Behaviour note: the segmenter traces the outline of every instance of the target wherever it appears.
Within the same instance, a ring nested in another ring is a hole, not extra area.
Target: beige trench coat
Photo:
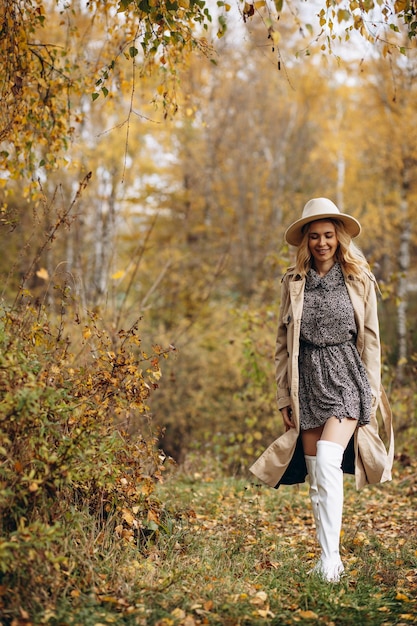
[[[366,369],[372,391],[373,399],[370,424],[357,428],[351,442],[345,453],[345,457],[350,453],[350,459],[344,457],[343,470],[355,474],[357,490],[366,485],[390,480],[394,454],[394,441],[391,410],[380,380],[380,347],[375,278],[370,274],[366,274],[363,281],[348,275],[344,277],[353,307],[357,328],[357,349]],[[299,385],[298,363],[300,328],[304,297],[305,279],[289,271],[283,278],[275,357],[278,407],[292,406],[292,417],[295,427],[290,429],[273,442],[249,469],[255,476],[271,487],[305,481],[306,471],[300,435],[298,389]],[[388,451],[379,435],[377,414],[379,408],[386,436]]]

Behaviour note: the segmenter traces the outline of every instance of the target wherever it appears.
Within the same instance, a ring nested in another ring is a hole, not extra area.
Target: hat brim
[[[356,219],[348,215],[342,213],[338,214],[332,213],[326,213],[318,215],[312,216],[299,219],[289,226],[284,235],[285,239],[290,245],[297,246],[301,244],[304,234],[302,231],[303,227],[307,224],[315,221],[328,219],[333,221],[337,220],[343,223],[348,234],[353,238],[359,235],[361,231],[361,225]]]

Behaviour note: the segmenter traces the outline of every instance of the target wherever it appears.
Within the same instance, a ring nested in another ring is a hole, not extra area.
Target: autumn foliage
[[[83,338],[78,354],[71,354],[72,346],[48,320],[43,310],[22,305],[23,309],[1,312],[0,397],[0,501],[1,513],[0,568],[3,587],[0,602],[2,615],[11,617],[22,603],[22,594],[24,589],[26,610],[35,611],[49,602],[52,606],[65,587],[78,589],[82,580],[87,589],[97,578],[82,557],[83,550],[93,549],[84,533],[95,533],[94,543],[101,547],[108,534],[139,550],[160,523],[161,503],[155,495],[155,486],[162,476],[164,456],[157,448],[157,439],[148,423],[148,399],[160,376],[159,360],[168,354],[157,345],[149,355],[141,349],[137,326],[110,336],[96,316],[92,316],[89,324],[80,329]]]
[[[417,430],[416,354],[417,155],[415,2],[237,2],[114,0],[103,1],[5,0],[0,7],[0,566],[0,625],[14,626],[112,623],[167,626],[326,623],[402,624],[415,622],[415,438]],[[249,480],[246,470],[258,453],[283,430],[275,400],[273,355],[281,275],[293,261],[293,252],[283,242],[284,227],[299,215],[306,198],[326,194],[361,221],[364,235],[358,240],[378,278],[384,383],[392,405],[398,453],[393,484],[357,495],[348,485],[348,525],[343,546],[349,576],[338,590],[325,588],[306,575],[316,550],[304,492],[267,492]]]

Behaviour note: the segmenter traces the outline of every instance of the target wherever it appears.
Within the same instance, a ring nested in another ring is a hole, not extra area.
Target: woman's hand
[[[292,428],[296,427],[292,420],[292,410],[290,406],[282,407],[281,411],[284,423],[287,432],[290,428]]]

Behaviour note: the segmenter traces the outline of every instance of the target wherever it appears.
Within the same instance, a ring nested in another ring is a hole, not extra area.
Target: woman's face
[[[315,262],[320,264],[332,262],[335,263],[335,255],[338,247],[338,243],[335,226],[330,220],[317,220],[310,224],[308,232],[308,248]]]

